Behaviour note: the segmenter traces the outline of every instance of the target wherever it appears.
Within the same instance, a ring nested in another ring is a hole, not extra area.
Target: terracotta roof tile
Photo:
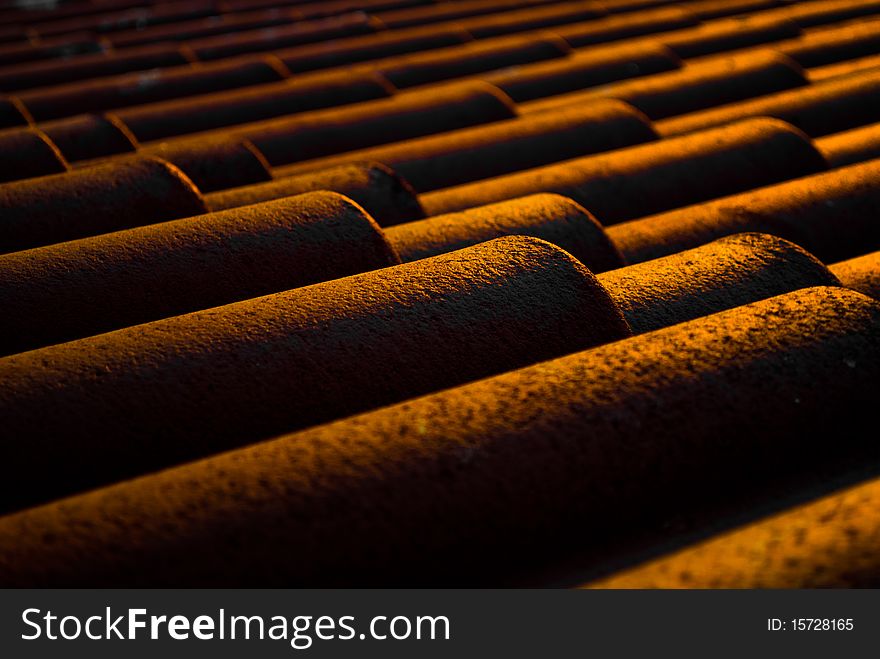
[[[276,168],[275,175],[279,177],[291,175],[339,164],[370,160],[380,161],[392,168],[420,192],[443,188],[588,154],[655,140],[656,136],[649,121],[627,104],[612,100],[602,100],[597,102],[567,107],[557,112],[529,115],[491,123],[344,153]]]
[[[5,321],[0,329],[0,418],[10,440],[0,456],[0,584],[24,586],[340,585],[859,586],[877,585],[875,483],[856,482],[880,465],[869,429],[880,401],[880,222],[880,0],[174,0],[83,0],[44,10],[0,8],[0,295]],[[769,534],[781,540],[771,549],[741,553]],[[835,454],[814,450],[834,434]],[[845,480],[853,489],[828,495]]]
[[[0,519],[1,579],[8,584],[152,585],[237,584],[258,585],[444,583],[486,579],[548,553],[553,546],[592,542],[670,511],[720,497],[732,487],[747,491],[802,466],[791,459],[792,449],[824,445],[828,434],[864,420],[874,411],[873,384],[880,375],[879,304],[863,295],[837,288],[814,288],[760,302],[291,435],[76,497],[63,505],[51,504]],[[837,450],[860,443],[861,432],[845,432]],[[41,530],[47,528],[64,541],[47,542]],[[36,473],[46,474],[45,452]],[[857,369],[845,361],[858,354]]]
[[[605,154],[594,155],[423,194],[422,201],[428,214],[444,213],[537,192],[553,192],[571,197],[589,209],[604,224],[612,224],[650,214],[822,170],[827,165],[811,142],[803,133],[778,120],[758,118],[662,141],[629,147]]]

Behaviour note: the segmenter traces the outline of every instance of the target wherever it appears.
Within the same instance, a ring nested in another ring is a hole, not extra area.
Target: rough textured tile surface
[[[542,240],[512,236],[441,256],[224,306],[0,359],[0,412],[15,443],[5,445],[3,500],[6,507],[42,500],[267,437],[281,432],[318,423],[628,336],[631,332],[619,311],[590,272],[570,255]],[[51,439],[66,433],[63,443]]]
[[[800,588],[875,588],[880,586],[880,554],[876,551],[880,538],[880,481],[875,480],[805,505],[667,557],[590,584],[592,588]]]
[[[317,192],[211,214],[137,228],[0,256],[0,297],[7,320],[0,331],[0,352],[7,354],[88,336],[128,326],[400,263],[373,220],[352,202],[335,193]]]
[[[206,202],[211,210],[222,210],[316,190],[330,190],[344,195],[359,203],[382,227],[421,218],[425,215],[416,194],[410,185],[392,170],[380,163],[353,163],[290,176],[281,177],[268,182],[234,188],[206,195]]]
[[[825,444],[828,430],[842,431],[873,413],[878,401],[875,383],[880,374],[880,305],[862,295],[837,288],[819,288],[793,293],[299,433],[0,519],[0,578],[6,585],[136,583],[287,585],[408,581],[434,584],[455,575],[460,579],[498,563],[525,561],[547,543],[587,542],[622,524],[637,524],[652,513],[733,487],[743,489],[792,467],[791,448],[821,460],[821,453],[803,450]],[[860,434],[838,435],[857,445]]]
[[[115,162],[81,169],[57,175],[17,181],[0,186],[0,213],[4,219],[0,226],[0,252],[8,252],[166,220],[196,215],[206,212],[204,201],[192,182],[175,167],[157,158],[133,157]]]
[[[610,224],[717,197],[822,170],[826,167],[824,160],[805,135],[785,123],[769,119],[754,119],[672,140],[667,140],[568,161],[450,188],[422,195],[422,202],[428,215],[441,214],[538,192],[551,192],[569,196],[589,210],[604,224]]]

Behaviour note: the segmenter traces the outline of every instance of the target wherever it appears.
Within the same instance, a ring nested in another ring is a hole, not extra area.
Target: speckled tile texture
[[[216,213],[142,227],[0,256],[0,297],[8,314],[0,332],[0,353],[9,354],[121,328],[132,325],[397,264],[399,259],[373,220],[351,200],[332,192],[315,192]]]
[[[383,226],[419,219],[425,215],[415,191],[410,184],[385,165],[375,162],[355,162],[320,169],[316,171],[280,177],[265,183],[233,187],[205,195],[205,201],[212,212],[315,191],[328,190],[343,194],[363,207]]]
[[[523,237],[508,237],[426,260],[237,303],[0,359],[0,414],[9,419],[8,432],[16,439],[5,458],[4,501],[45,497],[50,488],[59,494],[177,461],[268,437],[285,429],[317,423],[630,335],[622,315],[590,272],[566,252],[541,240]],[[20,475],[31,481],[38,462],[45,481],[43,487],[15,487]],[[60,432],[70,437],[47,456],[43,446]]]
[[[603,533],[623,518],[633,523],[664,506],[683,506],[697,490],[705,496],[736,482],[740,488],[789,464],[790,448],[821,445],[826,430],[871,414],[878,399],[872,384],[880,374],[880,305],[864,296],[834,288],[817,288],[776,298],[377,411],[0,520],[0,579],[36,583],[238,583],[283,585],[354,583],[366,579],[409,577],[422,583],[505,560],[526,558],[534,543]],[[47,538],[41,529],[56,530]]]
[[[177,168],[157,158],[139,156],[133,158],[59,174],[50,179],[32,178],[5,184],[0,189],[0,252],[8,252],[158,222],[201,214],[207,210],[201,194],[192,182]]]
[[[0,14],[0,586],[318,586],[862,587],[880,585],[876,425],[880,369],[880,0],[53,0],[51,8],[6,2]]]
[[[880,584],[880,554],[877,549],[880,538],[880,481],[871,481],[757,523],[657,561],[590,584],[594,588],[877,588]]]
[[[591,210],[603,224],[610,224],[693,203],[822,170],[826,167],[825,161],[805,135],[779,120],[757,118],[690,135],[568,161],[450,188],[423,195],[423,205],[429,214],[440,214],[543,191],[569,196]]]

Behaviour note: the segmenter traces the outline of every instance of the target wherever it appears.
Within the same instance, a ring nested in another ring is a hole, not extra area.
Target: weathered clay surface
[[[681,70],[616,83],[599,88],[566,94],[524,104],[522,110],[527,113],[552,111],[557,112],[566,107],[588,103],[604,98],[618,99],[628,103],[652,119],[659,119],[806,85],[808,81],[799,66],[781,54],[770,51],[757,51],[746,55],[713,58],[702,63],[694,63]]]
[[[799,35],[801,30],[795,23],[784,17],[772,16],[771,12],[762,11],[752,14],[734,15],[729,18],[707,22],[692,28],[678,30],[667,34],[657,35],[656,39],[665,45],[682,58],[690,58],[709,55],[764,44],[774,44],[781,40]],[[773,7],[775,2],[760,1],[758,2],[702,2],[689,5],[689,10],[703,19],[740,14],[744,11]]]
[[[575,2],[569,2],[556,5],[541,6],[500,13],[493,13],[486,16],[473,17],[459,20],[458,23],[477,39],[531,30],[598,18],[606,12],[600,4]]]
[[[0,256],[0,298],[5,321],[0,329],[0,353],[9,354],[163,318],[400,263],[373,220],[352,202],[334,193],[316,192],[236,209],[142,227]]]
[[[132,157],[66,173],[14,182],[0,186],[0,253],[4,253],[167,220],[202,214],[207,210],[198,189],[177,168],[157,158]]]
[[[582,205],[606,225],[819,171],[826,167],[825,161],[804,134],[777,120],[758,118],[678,138],[637,146],[514,173],[422,195],[422,203],[428,215],[442,214],[538,192],[553,192],[570,197]]]
[[[278,169],[276,175],[283,176],[344,163],[376,161],[391,167],[420,192],[438,189],[538,166],[596,152],[600,152],[655,140],[656,134],[647,119],[625,103],[611,100],[605,100],[578,107],[570,107],[558,112],[518,118],[438,134],[289,165]]]
[[[874,19],[870,21],[845,24],[839,27],[805,33],[796,39],[776,45],[779,51],[786,54],[805,67],[816,67],[858,58],[863,56],[875,54],[880,43],[880,27]],[[875,4],[875,10],[880,8]]]
[[[567,253],[543,241],[524,237],[508,237],[437,257],[189,314],[0,359],[0,414],[9,437],[17,438],[2,449],[2,505],[9,508],[47,499],[372,408],[628,336],[631,330],[591,273]]]
[[[484,42],[478,41],[455,48],[395,57],[364,65],[365,69],[379,72],[398,88],[407,88],[502,69],[560,57],[571,50],[563,39],[551,34],[536,38],[515,36]]]
[[[378,163],[367,162],[335,166],[325,169],[278,178],[272,181],[225,190],[206,195],[206,202],[211,210],[222,210],[316,190],[328,190],[340,193],[354,200],[382,225],[386,226],[421,218],[425,215],[416,194],[410,185],[389,168]]]
[[[187,45],[199,61],[210,61],[250,53],[268,51],[303,44],[318,42],[352,35],[369,34],[381,29],[381,24],[377,19],[362,12],[355,11],[336,16],[332,16],[315,20],[298,22],[266,30],[253,30],[235,34],[224,34],[188,40]]]
[[[186,95],[202,94],[280,80],[284,77],[269,58],[253,57],[207,64],[197,68],[189,66],[172,67],[47,87],[19,92],[17,96],[36,121],[44,121],[84,113],[110,110],[126,106],[157,102]]]
[[[122,122],[141,141],[150,141],[188,133],[203,131],[300,112],[390,96],[387,83],[371,74],[359,75],[343,71],[304,77],[297,77],[277,82],[176,100],[171,100],[115,110],[112,115]]]
[[[0,88],[7,90],[18,90],[58,84],[135,71],[161,67],[187,64],[191,60],[178,44],[154,44],[152,45],[133,48],[121,53],[84,55],[65,61],[54,60],[33,62],[15,67],[10,67],[0,70]]]
[[[809,78],[812,82],[819,82],[825,80],[856,74],[866,71],[877,70],[880,66],[880,55],[875,54],[867,56],[818,67],[810,69],[807,73]]]
[[[452,21],[489,15],[512,10],[518,17],[523,9],[543,4],[543,0],[478,0],[466,2],[429,4],[411,3],[416,6],[403,6],[392,7],[386,12],[382,12],[382,22],[387,28],[398,29],[413,26],[432,25],[441,27]],[[586,15],[591,18],[602,13],[597,7]]]
[[[744,232],[763,232],[783,237],[802,246],[825,262],[830,263],[880,248],[880,224],[875,219],[880,208],[880,161],[872,161],[736,195],[617,225],[608,229],[609,235],[628,263],[636,263],[692,248],[724,236]]]
[[[402,28],[376,34],[345,38],[328,43],[320,43],[293,47],[277,52],[277,56],[290,71],[296,73],[322,69],[351,64],[363,61],[456,45],[470,41],[472,37],[464,30],[458,26],[441,27],[431,25]]]
[[[635,333],[651,331],[802,288],[840,285],[839,281],[821,262],[797,245],[771,235],[750,233],[733,235],[700,247],[602,274],[599,279],[623,313]]]
[[[663,45],[647,41],[643,43],[619,47],[612,45],[603,48],[575,53],[566,57],[481,76],[485,80],[496,85],[516,102],[522,102],[615,82],[615,81],[677,69],[682,65],[680,59]]]
[[[9,129],[0,133],[0,182],[4,182],[65,172],[70,167],[58,148],[46,134],[34,128]]]
[[[781,7],[765,13],[772,17],[778,17],[787,19],[804,28],[808,28],[855,19],[877,13],[880,9],[880,3],[876,0],[821,0],[817,2],[798,3],[791,6]]]
[[[220,138],[201,138],[155,143],[141,149],[139,153],[158,157],[170,162],[182,170],[203,193],[264,182],[273,179],[268,163],[263,156],[249,141],[238,138]]]
[[[249,12],[223,12],[218,15],[152,26],[145,26],[128,30],[116,31],[106,37],[107,41],[117,49],[146,44],[153,42],[170,41],[185,42],[195,38],[223,34],[234,34],[244,31],[284,25],[304,17],[294,10],[285,10],[284,6],[277,8],[257,8]]]
[[[83,54],[100,52],[101,48],[100,44],[84,35],[77,37],[64,37],[53,39],[41,39],[39,43],[7,44],[0,45],[0,66],[4,67],[36,61],[43,61]]]
[[[875,123],[820,138],[814,142],[831,167],[839,167],[880,158],[880,123]]]
[[[814,84],[807,88],[784,91],[763,97],[699,111],[657,122],[656,128],[663,136],[674,136],[725,124],[751,117],[774,117],[790,123],[813,137],[834,133],[880,120],[880,72],[868,72],[860,76],[837,78]]]
[[[472,81],[447,85],[429,91],[417,90],[399,94],[392,98],[354,106],[309,113],[249,127],[242,128],[239,134],[251,140],[273,166],[315,158],[353,150],[511,118],[516,116],[514,104],[500,90],[484,82]]]
[[[841,586],[879,585],[873,497],[817,499],[880,472],[875,435],[880,358],[880,0],[40,0],[0,0],[0,457],[0,585],[167,586],[571,586],[606,577],[609,584]]]
[[[136,151],[137,141],[125,127],[111,118],[90,114],[85,114],[41,123],[40,127],[58,147],[68,161],[75,162]]]
[[[843,285],[880,300],[880,252],[873,252],[863,256],[834,264],[829,269],[839,278]]]
[[[635,12],[630,12],[620,15],[612,15],[604,18],[553,27],[552,31],[561,37],[573,48],[578,48],[646,35],[650,35],[658,40],[677,28],[693,27],[700,21],[695,14],[682,7],[661,7],[654,8],[648,7]]]
[[[672,507],[692,506],[722,493],[743,492],[790,469],[792,450],[821,461],[829,432],[835,432],[837,452],[859,443],[862,434],[844,432],[873,414],[879,401],[875,383],[880,374],[880,304],[841,288],[815,288],[782,296],[326,425],[0,519],[0,581],[7,585],[261,584],[414,583],[450,583],[502,564],[528,562],[540,551],[598,539],[615,528],[636,525]]]
[[[880,553],[876,550],[880,542],[880,481],[873,480],[791,510],[655,561],[588,584],[594,588],[880,588]]]
[[[424,220],[397,225],[386,229],[385,235],[404,263],[463,248],[506,235],[527,235],[548,241],[566,250],[595,272],[621,267],[623,259],[595,218],[579,205],[568,198],[552,194],[538,194],[466,210],[462,212],[436,216]]]

